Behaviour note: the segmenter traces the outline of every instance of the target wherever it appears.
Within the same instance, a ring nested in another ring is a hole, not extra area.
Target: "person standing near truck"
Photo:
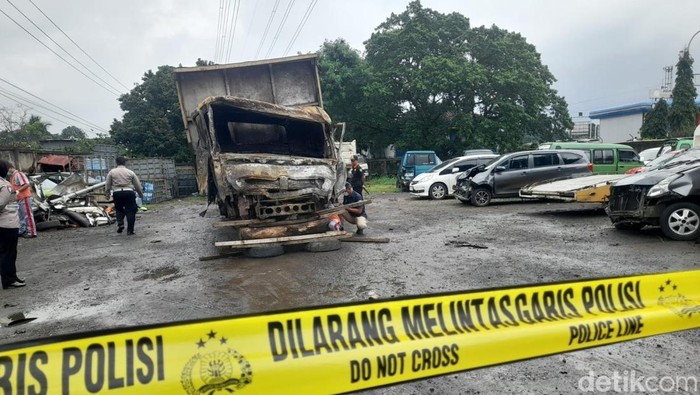
[[[350,176],[351,174],[350,182],[352,185],[354,191],[363,196],[363,188],[366,178],[365,174],[360,165],[357,155],[351,155],[351,165]]]
[[[18,240],[19,235],[18,231],[19,227],[18,208],[11,184],[5,179],[9,173],[9,169],[13,167],[10,163],[4,160],[0,160],[0,278],[3,289],[13,288],[17,288],[25,286],[25,281],[16,276],[16,264]]]
[[[143,199],[144,195],[140,182],[136,174],[131,170],[126,167],[126,158],[117,156],[116,161],[117,167],[113,169],[107,174],[105,187],[105,191],[108,196],[112,194],[114,205],[116,211],[117,227],[117,233],[122,233],[124,229],[124,219],[126,216],[127,226],[127,235],[134,235],[135,219],[136,213],[138,209],[136,201],[136,193]]]
[[[35,224],[33,213],[33,200],[30,182],[26,175],[19,170],[11,166],[9,169],[9,174],[11,174],[11,182],[13,190],[17,193],[16,198],[19,209],[19,236],[26,238],[33,238],[37,236],[37,230]]]

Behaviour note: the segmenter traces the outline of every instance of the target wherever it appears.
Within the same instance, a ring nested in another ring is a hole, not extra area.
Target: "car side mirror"
[[[506,168],[505,166],[496,166],[494,170],[494,171],[498,173],[503,171],[507,169]]]
[[[460,170],[459,167],[453,167],[451,172],[453,173],[457,173],[461,171]]]

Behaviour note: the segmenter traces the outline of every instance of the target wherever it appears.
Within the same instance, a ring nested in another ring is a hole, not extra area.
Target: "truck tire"
[[[662,231],[664,235],[674,240],[685,241],[694,240],[700,236],[700,207],[696,204],[688,202],[679,202],[670,205],[664,209],[659,219]]]
[[[342,244],[340,240],[327,240],[325,241],[321,241],[311,242],[306,245],[306,251],[313,252],[324,252],[335,251],[340,249]]]
[[[253,247],[246,250],[245,255],[251,258],[265,258],[278,256],[283,254],[284,250],[283,246],[277,246],[273,247]]]

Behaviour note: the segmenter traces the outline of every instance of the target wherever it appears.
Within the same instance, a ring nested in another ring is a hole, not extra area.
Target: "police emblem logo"
[[[677,285],[669,279],[661,284],[658,288],[659,293],[658,304],[667,308],[677,315],[684,318],[691,318],[695,314],[700,314],[700,306],[697,301],[693,301],[680,292]]]
[[[252,382],[252,372],[250,364],[241,354],[228,346],[228,339],[222,335],[218,337],[216,332],[212,330],[194,344],[198,352],[186,363],[181,375],[181,382],[186,392],[191,395],[200,394],[212,395],[217,392],[222,391],[230,393],[243,388]]]

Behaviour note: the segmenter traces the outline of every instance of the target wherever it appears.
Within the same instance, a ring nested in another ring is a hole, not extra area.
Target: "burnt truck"
[[[210,203],[217,202],[221,215],[231,220],[247,224],[258,222],[301,221],[305,218],[315,218],[343,193],[346,176],[344,165],[334,138],[337,132],[342,142],[343,125],[333,125],[328,114],[324,111],[315,55],[303,55],[269,60],[210,66],[176,68],[175,73],[178,96],[188,140],[193,147],[196,159],[196,173],[200,193],[207,193]]]

